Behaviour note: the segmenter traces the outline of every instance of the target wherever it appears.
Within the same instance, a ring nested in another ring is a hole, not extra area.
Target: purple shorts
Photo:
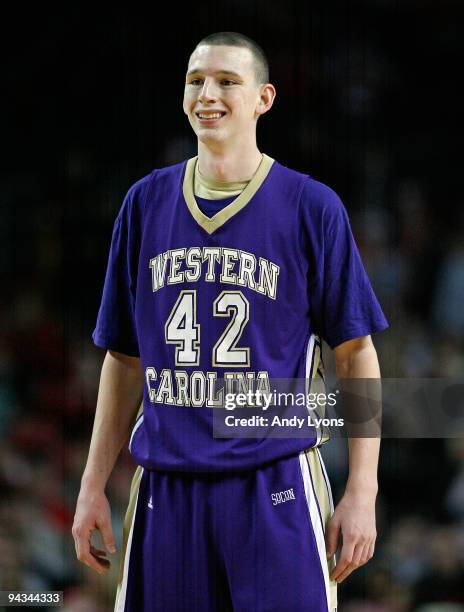
[[[116,612],[297,612],[333,612],[336,608],[336,583],[328,578],[335,561],[327,562],[324,538],[325,527],[333,511],[330,487],[319,449],[312,448],[295,455],[281,459],[255,470],[232,474],[210,473],[205,474],[151,471],[138,467],[132,483],[130,501],[125,520],[120,574],[115,607]]]

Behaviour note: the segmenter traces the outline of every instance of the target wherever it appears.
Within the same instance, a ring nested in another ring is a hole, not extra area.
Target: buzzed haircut
[[[269,66],[267,58],[263,50],[254,40],[243,34],[235,32],[218,32],[209,35],[202,39],[197,45],[198,48],[201,45],[210,45],[217,46],[221,45],[241,47],[249,49],[253,56],[256,80],[258,84],[269,83]]]

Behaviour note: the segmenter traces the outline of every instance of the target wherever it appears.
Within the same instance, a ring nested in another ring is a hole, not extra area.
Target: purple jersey
[[[145,379],[143,412],[134,425],[129,448],[137,463],[148,469],[191,471],[231,471],[251,469],[323,442],[319,431],[307,438],[213,438],[212,414],[221,399],[216,383],[222,378],[236,391],[242,384],[251,390],[264,389],[271,379],[303,379],[321,375],[320,337],[332,348],[344,341],[385,329],[387,324],[364,269],[354,241],[345,208],[333,190],[309,176],[289,169],[264,154],[259,168],[242,193],[211,218],[202,213],[192,190],[196,158],[153,171],[130,187],[115,222],[103,295],[93,339],[97,346],[140,357]]]

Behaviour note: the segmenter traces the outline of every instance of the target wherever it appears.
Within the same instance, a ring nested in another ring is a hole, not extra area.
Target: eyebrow
[[[233,76],[239,78],[243,78],[239,74],[232,71],[226,70],[218,70],[217,69],[216,74],[221,74]],[[189,76],[193,74],[201,73],[205,72],[205,70],[201,68],[196,68],[189,71],[188,71],[186,76]]]

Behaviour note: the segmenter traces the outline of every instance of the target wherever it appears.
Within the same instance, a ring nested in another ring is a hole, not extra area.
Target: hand
[[[93,547],[90,540],[92,531],[98,529],[101,533],[104,544],[110,553],[116,553],[116,546],[111,524],[111,513],[109,503],[103,491],[94,489],[81,488],[77,502],[72,531],[74,539],[77,559],[90,567],[100,574],[107,572],[110,567],[110,562],[106,557],[106,551]]]
[[[337,550],[340,534],[342,538],[342,549],[336,565],[330,574],[330,578],[340,583],[351,573],[371,559],[374,553],[376,536],[375,517],[375,495],[362,492],[346,492],[340,501],[328,523],[326,531],[326,540],[327,558],[331,559]]]

